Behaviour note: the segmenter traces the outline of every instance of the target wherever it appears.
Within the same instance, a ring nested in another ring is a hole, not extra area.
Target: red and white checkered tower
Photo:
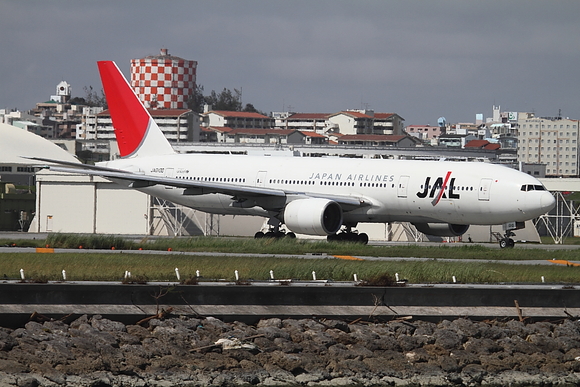
[[[186,109],[188,100],[194,93],[196,86],[196,75],[197,61],[186,60],[181,58],[169,55],[167,49],[161,49],[159,56],[150,56],[140,59],[131,59],[131,86],[141,101],[144,103],[145,107],[159,109]]]

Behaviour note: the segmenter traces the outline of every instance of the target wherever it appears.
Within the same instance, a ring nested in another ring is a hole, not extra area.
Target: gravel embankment
[[[573,386],[580,384],[580,322],[570,319],[557,324],[542,322],[525,324],[518,321],[498,322],[475,322],[465,319],[435,323],[420,321],[348,324],[341,321],[291,320],[269,319],[252,326],[237,322],[228,324],[213,318],[173,318],[162,320],[150,320],[146,326],[128,325],[96,317],[90,318],[84,316],[68,324],[60,322],[29,323],[23,328],[13,330],[0,328],[0,386],[90,386],[94,387],[117,386],[294,386]],[[243,348],[228,349],[226,344],[214,345],[217,340],[227,338],[242,338]]]

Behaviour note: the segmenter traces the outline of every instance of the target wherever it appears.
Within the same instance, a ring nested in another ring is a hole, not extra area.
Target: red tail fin
[[[138,150],[140,155],[147,154],[162,154],[173,153],[173,150],[147,111],[137,97],[115,63],[111,61],[99,61],[98,66],[109,110],[111,115],[121,157],[137,155]],[[155,141],[151,140],[146,147],[147,137],[154,137]]]

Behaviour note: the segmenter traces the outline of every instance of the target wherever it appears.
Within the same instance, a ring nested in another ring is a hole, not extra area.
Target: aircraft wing
[[[58,172],[98,176],[110,179],[118,179],[130,182],[129,186],[132,188],[143,188],[156,185],[166,185],[185,189],[184,194],[197,195],[215,193],[220,193],[237,197],[271,196],[278,197],[309,197],[324,198],[335,201],[341,205],[352,209],[357,207],[370,205],[371,201],[364,198],[340,195],[314,193],[284,190],[271,188],[240,185],[235,185],[230,183],[210,182],[194,180],[188,180],[171,177],[161,177],[148,175],[109,168],[83,164],[60,162],[63,166],[49,166],[50,170]],[[41,161],[55,163],[60,161],[45,159]]]
[[[109,171],[119,171],[115,169],[94,165],[87,164],[83,164],[79,162],[72,162],[39,157],[19,156],[22,158],[38,161],[43,161],[41,162],[52,164],[63,165],[73,167],[79,170],[88,170]],[[79,171],[75,173],[80,173]]]

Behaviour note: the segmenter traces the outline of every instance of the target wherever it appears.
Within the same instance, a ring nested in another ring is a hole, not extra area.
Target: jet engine
[[[292,231],[298,233],[323,236],[336,233],[342,225],[343,220],[342,209],[338,203],[327,199],[315,198],[293,200],[287,204],[283,211],[282,218],[283,223]]]
[[[425,234],[434,236],[447,237],[461,236],[469,229],[469,225],[459,225],[444,223],[413,223],[417,230]]]

